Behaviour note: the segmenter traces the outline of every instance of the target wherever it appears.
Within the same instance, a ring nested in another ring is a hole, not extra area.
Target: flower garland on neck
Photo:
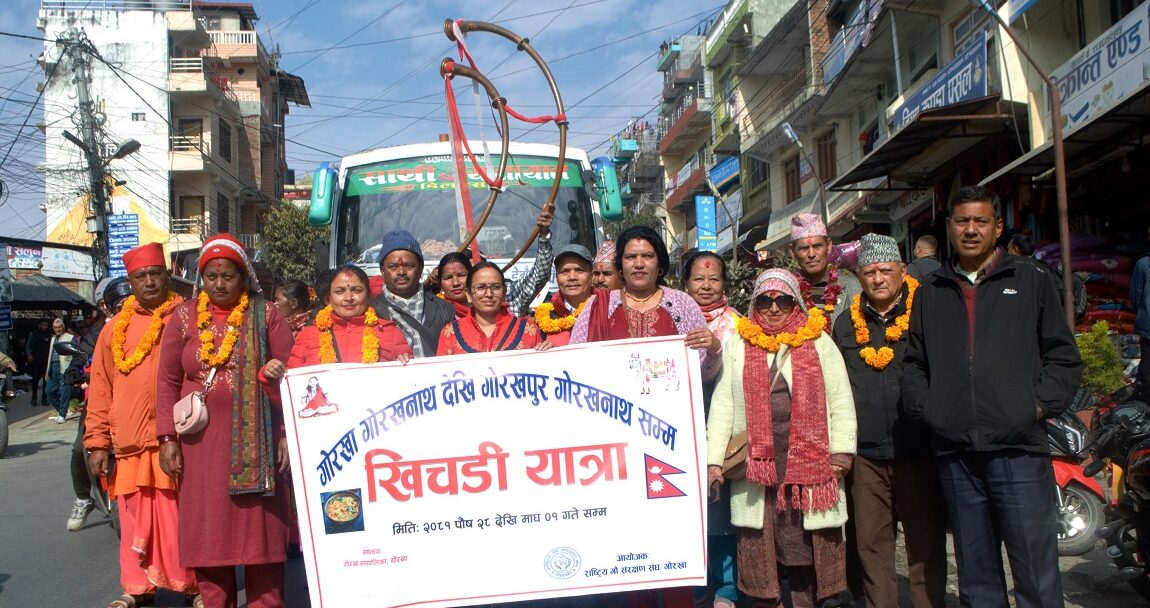
[[[839,271],[836,265],[832,264],[827,268],[826,281],[822,298],[823,304],[820,306],[815,304],[813,298],[813,284],[804,276],[800,272],[799,277],[800,292],[809,310],[820,309],[826,313],[833,313],[837,305],[839,296],[843,290],[843,286],[838,282],[839,276]]]
[[[794,333],[781,333],[774,335],[769,335],[756,323],[749,317],[740,317],[736,322],[736,328],[740,336],[748,343],[772,353],[778,352],[782,345],[786,345],[792,348],[797,348],[806,342],[817,338],[823,331],[827,324],[827,318],[821,309],[816,307],[808,310],[808,319],[804,326]]]
[[[217,352],[214,345],[214,334],[210,328],[212,316],[208,308],[209,298],[206,292],[202,291],[198,294],[197,311],[197,325],[200,330],[201,346],[199,356],[201,361],[211,367],[217,367],[227,362],[231,357],[234,347],[238,340],[243,317],[249,305],[249,297],[246,291],[241,294],[238,303],[228,315],[226,321],[227,325],[223,339]]]
[[[574,312],[565,316],[557,318],[551,317],[555,309],[554,304],[549,301],[542,302],[536,309],[535,314],[535,320],[537,325],[544,333],[549,335],[569,330],[575,325],[577,319],[582,313],[587,302],[591,298],[587,298],[578,306]]]
[[[177,304],[174,292],[169,292],[164,302],[153,311],[148,327],[130,356],[125,356],[126,333],[130,323],[137,300],[135,296],[130,296],[126,299],[117,315],[113,326],[112,347],[114,365],[122,374],[128,374],[141,364],[159,340],[163,325],[163,319],[167,312]]]
[[[870,345],[870,332],[861,309],[861,295],[854,295],[850,310],[850,314],[857,344],[865,347],[860,350],[859,355],[870,367],[881,371],[893,361],[894,351],[890,346],[885,345],[877,349]],[[910,276],[905,276],[904,283],[907,288],[906,311],[895,318],[893,324],[885,328],[884,336],[887,343],[892,344],[898,342],[909,328],[909,319],[911,314],[915,292],[919,285],[918,281]]]
[[[320,363],[334,363],[338,361],[334,346],[334,338],[332,330],[333,322],[333,306],[328,305],[317,313],[315,324],[320,333]],[[379,361],[379,340],[374,330],[379,320],[374,310],[369,306],[365,315],[362,338],[361,355],[361,362],[371,364]]]

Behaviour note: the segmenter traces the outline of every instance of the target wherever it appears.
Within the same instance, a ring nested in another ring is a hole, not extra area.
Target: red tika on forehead
[[[708,269],[711,267],[711,261],[709,260],[704,260],[704,267]]]

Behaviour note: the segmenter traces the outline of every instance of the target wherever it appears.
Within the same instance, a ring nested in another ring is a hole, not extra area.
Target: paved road
[[[69,533],[64,526],[73,500],[68,464],[77,426],[75,418],[60,426],[47,420],[48,407],[32,408],[23,394],[10,402],[11,442],[8,457],[0,461],[0,607],[30,606],[60,608],[100,608],[119,595],[116,535],[100,512],[94,512],[84,529]],[[1115,570],[1100,548],[1080,558],[1062,558],[1060,565],[1067,608],[1107,608],[1149,606],[1115,576]],[[288,563],[287,607],[304,608],[308,606],[303,567],[299,559]],[[183,596],[160,593],[155,606],[169,608],[183,606]],[[956,580],[951,562],[947,606],[958,606]]]

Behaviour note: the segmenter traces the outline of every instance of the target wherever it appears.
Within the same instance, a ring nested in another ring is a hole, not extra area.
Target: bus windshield
[[[420,243],[427,265],[432,267],[443,255],[456,250],[466,234],[466,222],[462,221],[456,199],[453,164],[450,156],[428,156],[390,160],[350,168],[347,173],[339,214],[339,257],[341,262],[354,262],[369,267],[378,264],[380,238],[389,230],[402,229],[411,232]],[[554,179],[556,158],[512,156],[504,180],[507,187],[500,195],[491,214],[476,240],[484,257],[495,260],[513,257],[536,226],[536,218],[547,198]],[[574,242],[594,251],[596,246],[595,224],[591,202],[584,189],[579,162],[568,160],[555,203],[556,209],[551,229],[555,249]],[[468,174],[473,218],[477,221],[486,206],[489,190],[478,174]],[[534,257],[536,246],[534,242],[525,257]]]

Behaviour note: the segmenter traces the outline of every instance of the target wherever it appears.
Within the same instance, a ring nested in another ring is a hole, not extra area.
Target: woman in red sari
[[[454,321],[443,328],[440,336],[437,356],[476,352],[486,352],[533,349],[548,350],[552,344],[544,338],[535,323],[530,318],[513,316],[508,310],[504,298],[506,287],[502,272],[498,266],[490,262],[482,262],[472,268],[467,278],[467,291],[471,306],[467,315]]]
[[[180,561],[194,570],[205,607],[232,608],[236,606],[236,566],[244,564],[247,605],[253,608],[283,608],[284,569],[288,537],[287,443],[284,434],[278,387],[293,342],[290,328],[272,303],[264,299],[243,246],[232,235],[220,234],[204,242],[198,266],[203,286],[198,296],[175,308],[163,336],[156,389],[157,425],[161,469],[180,483],[179,516]],[[210,420],[202,431],[177,437],[172,413],[175,402],[195,391],[203,392]],[[217,372],[206,391],[204,385],[212,369]]]

